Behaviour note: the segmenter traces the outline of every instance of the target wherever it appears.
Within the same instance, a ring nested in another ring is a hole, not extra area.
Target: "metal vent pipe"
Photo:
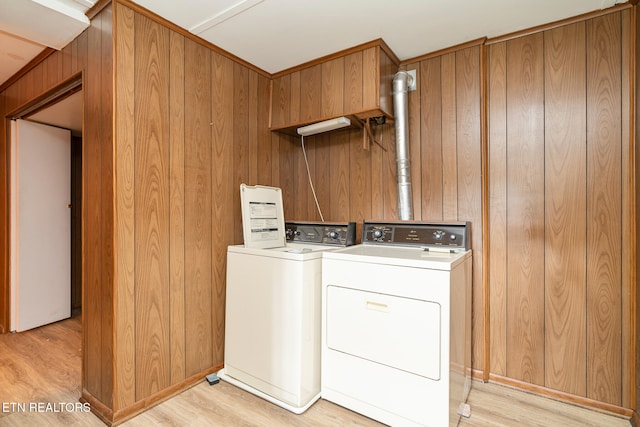
[[[396,144],[397,186],[398,190],[398,215],[400,220],[413,220],[412,200],[408,130],[408,88],[413,81],[413,77],[405,71],[400,71],[394,75],[393,82],[393,99],[395,122]]]

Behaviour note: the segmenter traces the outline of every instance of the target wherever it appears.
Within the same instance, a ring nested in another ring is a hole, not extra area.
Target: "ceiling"
[[[622,3],[627,0],[347,0],[179,0],[135,0],[142,6],[271,74],[338,51],[380,38],[384,40],[401,61],[431,52],[483,37],[494,37]]]
[[[70,96],[66,97],[48,108],[40,110],[33,114],[29,115],[26,119],[40,123],[47,124],[71,130],[73,135],[77,136],[81,136],[82,126],[82,92],[79,91]]]
[[[320,57],[363,43],[382,38],[401,61],[482,37],[493,37],[609,7],[626,0],[368,0],[137,0],[138,4],[265,71],[275,73]],[[0,0],[0,85],[35,57],[46,47],[61,49],[90,25],[85,13],[97,0]]]

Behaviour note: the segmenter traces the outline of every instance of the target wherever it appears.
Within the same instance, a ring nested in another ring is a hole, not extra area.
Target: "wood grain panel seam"
[[[482,278],[484,318],[484,342],[483,381],[488,381],[490,369],[491,353],[490,342],[491,344],[491,319],[489,271],[490,264],[488,254],[490,253],[489,238],[490,229],[489,214],[489,203],[490,199],[489,188],[489,159],[488,136],[488,91],[487,87],[488,79],[488,51],[486,45],[482,44],[480,48],[480,124],[481,128],[480,132],[481,156],[481,181],[482,195],[481,199],[482,211],[482,248],[483,253],[482,264]]]
[[[637,1],[633,1],[633,7],[630,14],[629,61],[629,123],[630,127],[629,136],[629,166],[630,170],[629,183],[629,230],[632,237],[629,251],[630,275],[630,314],[629,318],[630,326],[630,357],[630,385],[629,389],[630,397],[630,406],[634,411],[634,419],[638,420],[636,424],[640,425],[640,414],[638,406],[638,368],[638,347],[639,343],[637,326],[638,312],[638,266],[636,261],[638,256],[638,214],[637,201],[638,191],[637,182],[638,178],[637,161],[637,153],[636,149],[638,125],[636,118],[638,111],[637,81],[638,43],[638,12]]]
[[[268,110],[268,128],[272,128],[273,124],[272,120],[273,110],[272,105],[273,107],[273,87],[274,81],[273,79],[269,79],[269,104],[270,108]]]
[[[101,20],[95,18],[87,30],[87,94],[84,114],[93,117],[86,128],[85,141],[91,141],[83,152],[83,178],[83,198],[88,203],[83,203],[83,254],[94,252],[87,269],[83,268],[84,281],[92,286],[84,286],[83,307],[87,320],[83,320],[83,332],[85,347],[85,365],[83,380],[83,385],[101,400],[105,399],[101,392],[104,378],[102,376],[103,363],[102,332],[102,308],[101,287],[102,275],[101,264],[103,247],[99,244],[102,240],[100,200],[102,156],[99,145],[102,132],[100,116],[102,99],[99,83],[102,77],[101,62]],[[90,338],[98,343],[92,346],[88,343]],[[86,373],[90,368],[94,375]],[[94,171],[89,165],[95,166]]]
[[[545,268],[541,261],[545,255],[540,241],[544,238],[544,226],[539,219],[545,214],[542,210],[540,175],[544,173],[540,150],[540,145],[544,134],[540,127],[543,116],[542,108],[543,90],[541,82],[544,71],[540,65],[542,54],[542,35],[537,35],[527,40],[520,39],[506,43],[506,129],[507,133],[506,198],[507,204],[505,210],[507,226],[506,237],[507,251],[506,262],[507,286],[505,293],[507,314],[506,331],[506,375],[542,384],[544,371],[544,313],[540,313],[541,300],[545,297],[540,291],[534,292],[533,286],[528,284],[532,277],[543,280]],[[507,143],[512,140],[519,141],[518,145],[513,148]],[[520,310],[527,311],[520,315]]]

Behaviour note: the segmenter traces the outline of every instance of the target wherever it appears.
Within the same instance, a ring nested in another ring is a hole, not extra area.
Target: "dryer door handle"
[[[381,312],[385,312],[385,313],[389,311],[389,307],[388,304],[374,301],[366,301],[366,308],[369,310],[377,311]]]

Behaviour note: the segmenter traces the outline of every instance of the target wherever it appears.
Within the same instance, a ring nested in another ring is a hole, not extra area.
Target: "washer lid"
[[[248,186],[245,184],[240,184],[242,218],[243,226],[244,246],[250,248],[273,248],[284,247],[286,243],[284,218],[281,188],[262,186],[258,185],[254,186]]]

